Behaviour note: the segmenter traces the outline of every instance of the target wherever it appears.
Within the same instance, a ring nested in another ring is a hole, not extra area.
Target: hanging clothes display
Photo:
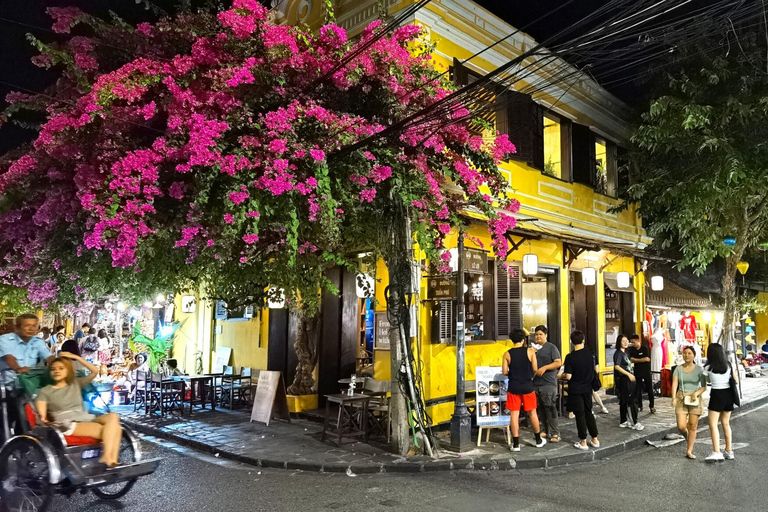
[[[662,332],[659,329],[651,338],[651,372],[660,372],[664,365],[664,356],[666,349],[664,346],[664,337]]]
[[[686,311],[686,315],[682,317],[680,324],[686,344],[694,344],[696,336],[695,332],[697,328],[696,319]]]

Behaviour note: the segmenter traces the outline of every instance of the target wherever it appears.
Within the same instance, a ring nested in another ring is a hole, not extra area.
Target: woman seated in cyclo
[[[118,466],[118,455],[122,432],[118,414],[112,413],[97,416],[86,412],[82,395],[82,388],[90,383],[99,375],[99,367],[77,355],[66,352],[62,352],[50,365],[52,379],[55,383],[41,389],[37,396],[35,404],[42,421],[50,424],[67,435],[90,437],[100,439],[103,443],[102,457],[98,461],[110,467]],[[73,361],[81,363],[91,372],[88,376],[76,379],[73,367]]]

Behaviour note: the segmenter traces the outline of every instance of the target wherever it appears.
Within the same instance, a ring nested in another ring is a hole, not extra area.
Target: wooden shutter
[[[618,183],[620,191],[630,186],[630,171],[628,159],[628,154],[627,150],[619,146],[617,149],[617,161]]]
[[[454,301],[450,300],[439,301],[439,337],[441,342],[451,342],[455,330],[455,323],[453,317],[453,307]]]
[[[596,169],[595,156],[595,139],[594,135],[587,126],[576,123],[572,123],[572,159],[573,181],[594,187]]]
[[[456,86],[460,87],[468,85],[468,70],[462,65],[458,59],[454,58],[453,61],[453,65],[451,68],[451,76]]]
[[[513,273],[509,272],[500,261],[496,267],[496,326],[495,333],[496,339],[508,339],[511,330],[522,327],[521,268],[520,263],[507,263]]]
[[[544,159],[544,109],[539,105],[531,101],[531,150],[531,159],[528,164],[537,169],[543,170],[545,162]]]
[[[571,120],[564,118],[560,118],[561,130],[561,179],[571,181],[573,173],[572,168],[572,124]]]
[[[508,117],[509,113],[509,103],[510,99],[508,90],[497,95],[495,100],[496,104],[495,113],[495,120],[496,130],[501,134],[505,134],[509,135],[511,141],[512,137],[510,132],[509,121]]]

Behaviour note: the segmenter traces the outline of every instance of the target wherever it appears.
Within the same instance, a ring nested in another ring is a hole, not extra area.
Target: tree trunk
[[[725,301],[722,328],[718,343],[722,345],[726,352],[733,351],[735,355],[734,324],[740,312],[737,309],[736,279],[738,270],[737,265],[741,260],[746,248],[746,236],[743,234],[737,238],[737,242],[732,253],[726,259],[726,270],[722,283],[723,297]]]
[[[394,453],[405,455],[409,449],[410,443],[408,428],[406,398],[403,394],[399,379],[404,356],[400,336],[401,326],[396,315],[391,315],[389,337],[391,361],[391,398],[389,411],[391,422],[391,448]],[[390,287],[390,300],[387,307],[395,307],[399,300],[399,290]]]
[[[296,370],[296,374],[293,383],[287,388],[287,393],[293,395],[301,395],[312,394],[314,391],[315,381],[313,375],[315,367],[317,363],[317,354],[318,340],[320,328],[320,314],[318,313],[311,317],[301,314],[298,323],[297,338],[294,345],[298,358],[298,364]]]

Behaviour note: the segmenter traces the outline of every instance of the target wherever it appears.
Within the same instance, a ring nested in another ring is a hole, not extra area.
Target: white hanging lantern
[[[527,254],[523,256],[523,275],[536,275],[538,272],[538,259],[536,255],[532,254]]]
[[[651,279],[651,289],[654,291],[659,291],[663,290],[664,286],[664,281],[662,276],[653,276]]]
[[[623,288],[628,288],[630,285],[630,276],[629,272],[623,271],[617,273],[617,283],[618,287]]]
[[[448,265],[451,269],[453,271],[457,271],[458,269],[458,248],[453,248],[448,251],[450,255],[450,259],[448,263]]]
[[[361,299],[372,298],[374,295],[374,284],[375,286],[374,278],[370,275],[366,273],[358,273],[356,277],[356,296]]]
[[[270,288],[270,289],[267,295],[267,304],[269,309],[281,309],[285,308],[285,300],[284,291],[281,287],[281,289]]]
[[[582,284],[586,286],[592,286],[596,284],[597,272],[595,268],[591,267],[587,267],[582,270]]]

